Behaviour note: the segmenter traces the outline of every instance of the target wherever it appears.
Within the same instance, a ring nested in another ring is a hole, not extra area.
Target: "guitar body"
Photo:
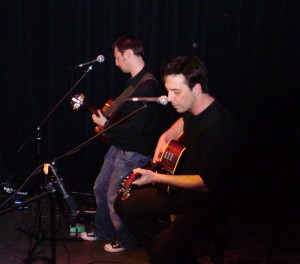
[[[167,172],[167,174],[174,174],[177,167],[180,159],[183,153],[186,148],[182,143],[184,134],[182,133],[178,138],[170,140],[167,144],[163,152],[161,157],[160,162],[159,161],[162,170]]]
[[[186,148],[182,143],[183,137],[183,132],[178,138],[170,140],[167,144],[163,152],[159,163],[151,165],[147,169],[167,174],[173,175],[177,169],[179,161]],[[132,173],[123,181],[121,189],[119,191],[122,200],[126,200],[130,196],[130,192],[133,186],[133,182],[142,175],[138,173]],[[169,186],[167,186],[167,191],[169,190]]]
[[[113,102],[113,99],[112,101],[111,99],[107,101],[101,110],[101,111],[104,115],[105,113],[109,107],[110,107]],[[97,125],[94,130],[95,130],[96,133],[100,133],[103,129],[103,126],[99,125]],[[110,116],[107,116],[105,115],[106,118],[110,118]]]

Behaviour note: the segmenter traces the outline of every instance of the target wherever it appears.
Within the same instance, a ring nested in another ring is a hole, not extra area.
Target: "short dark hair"
[[[196,83],[200,83],[202,87],[202,93],[208,93],[208,79],[207,77],[208,73],[203,61],[201,61],[198,57],[194,56],[178,56],[170,62],[162,67],[161,75],[163,80],[165,80],[165,77],[169,75],[177,75],[182,74],[186,79],[188,87],[192,89]]]
[[[135,55],[139,56],[143,56],[144,54],[144,48],[142,42],[138,39],[134,37],[125,35],[121,37],[112,45],[113,49],[116,48],[123,54],[125,50],[130,49],[132,50]]]

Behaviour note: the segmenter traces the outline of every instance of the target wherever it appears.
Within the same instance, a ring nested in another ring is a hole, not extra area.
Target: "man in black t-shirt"
[[[131,116],[115,125],[104,134],[113,142],[105,156],[101,170],[94,183],[94,191],[97,207],[94,223],[95,227],[94,232],[89,233],[84,232],[79,235],[85,240],[100,240],[109,242],[104,246],[104,250],[111,252],[117,252],[136,247],[137,243],[135,238],[123,223],[119,216],[115,212],[113,205],[124,178],[136,167],[143,167],[147,165],[154,151],[155,145],[158,139],[157,128],[163,122],[159,121],[161,106],[155,103],[143,108],[143,104],[134,102],[126,101],[127,97],[156,97],[161,96],[162,92],[155,78],[149,71],[146,66],[143,56],[144,49],[142,43],[136,38],[127,36],[123,36],[116,41],[113,46],[115,61],[116,66],[124,73],[130,74],[130,78],[127,82],[124,91],[119,97],[114,100],[113,104],[119,103],[117,109],[118,119]],[[94,114],[92,118],[95,123],[100,126],[106,128],[113,122],[109,119],[98,109],[98,115]]]
[[[231,185],[234,181],[235,160],[238,152],[239,142],[239,133],[236,123],[227,110],[208,93],[207,72],[203,62],[194,56],[186,57],[181,56],[176,58],[164,67],[163,77],[168,94],[168,99],[178,113],[182,113],[182,117],[177,120],[159,139],[154,156],[154,162],[159,162],[166,146],[170,140],[177,138],[184,132],[184,143],[186,147],[182,161],[183,165],[181,175],[169,175],[140,168],[134,169],[135,173],[141,174],[141,177],[134,181],[136,185],[145,187],[132,190],[129,198],[125,200],[118,197],[115,203],[116,211],[141,244],[147,245],[150,263],[196,263],[197,259],[192,250],[192,246],[198,242],[203,241],[226,222],[232,203],[230,192],[232,192]],[[176,219],[163,230],[156,219],[176,213]],[[155,185],[171,186],[169,194],[159,187],[146,186],[153,183]]]

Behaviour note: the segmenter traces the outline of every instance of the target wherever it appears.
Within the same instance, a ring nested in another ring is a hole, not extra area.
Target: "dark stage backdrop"
[[[269,1],[207,0],[191,1],[141,0],[121,1],[113,0],[91,1],[16,1],[0,1],[1,37],[1,117],[0,182],[10,181],[17,188],[38,164],[48,162],[72,149],[94,135],[92,121],[89,114],[73,111],[70,106],[70,97],[81,92],[85,94],[88,102],[101,108],[108,99],[116,97],[122,89],[126,78],[115,65],[111,45],[120,36],[126,34],[137,36],[144,42],[146,52],[145,58],[154,73],[158,75],[160,65],[179,55],[197,55],[205,61],[209,70],[210,92],[226,105],[235,115],[243,131],[245,161],[241,173],[250,199],[260,196],[265,199],[274,193],[285,196],[291,193],[291,187],[299,181],[294,170],[296,159],[293,153],[297,147],[298,140],[296,110],[296,96],[300,88],[296,84],[299,73],[295,66],[299,63],[299,1]],[[98,140],[94,141],[78,152],[57,162],[58,173],[64,180],[69,191],[91,191],[96,176],[101,166],[106,147]],[[46,121],[45,118],[69,90],[83,75],[87,68],[76,68],[78,64],[95,58],[101,54],[106,58],[103,63],[93,64],[93,67]],[[36,130],[40,124],[41,140],[37,139]]]

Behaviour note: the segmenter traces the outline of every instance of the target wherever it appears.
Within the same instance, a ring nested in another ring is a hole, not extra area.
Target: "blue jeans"
[[[94,183],[94,191],[97,207],[96,213],[94,221],[95,228],[94,232],[97,238],[101,240],[106,240],[108,241],[117,240],[121,246],[127,249],[137,247],[137,242],[135,238],[127,228],[114,210],[114,202],[118,194],[118,192],[124,179],[131,173],[134,168],[146,166],[150,159],[150,156],[145,156],[135,152],[124,151],[112,145],[106,154],[101,170]]]

